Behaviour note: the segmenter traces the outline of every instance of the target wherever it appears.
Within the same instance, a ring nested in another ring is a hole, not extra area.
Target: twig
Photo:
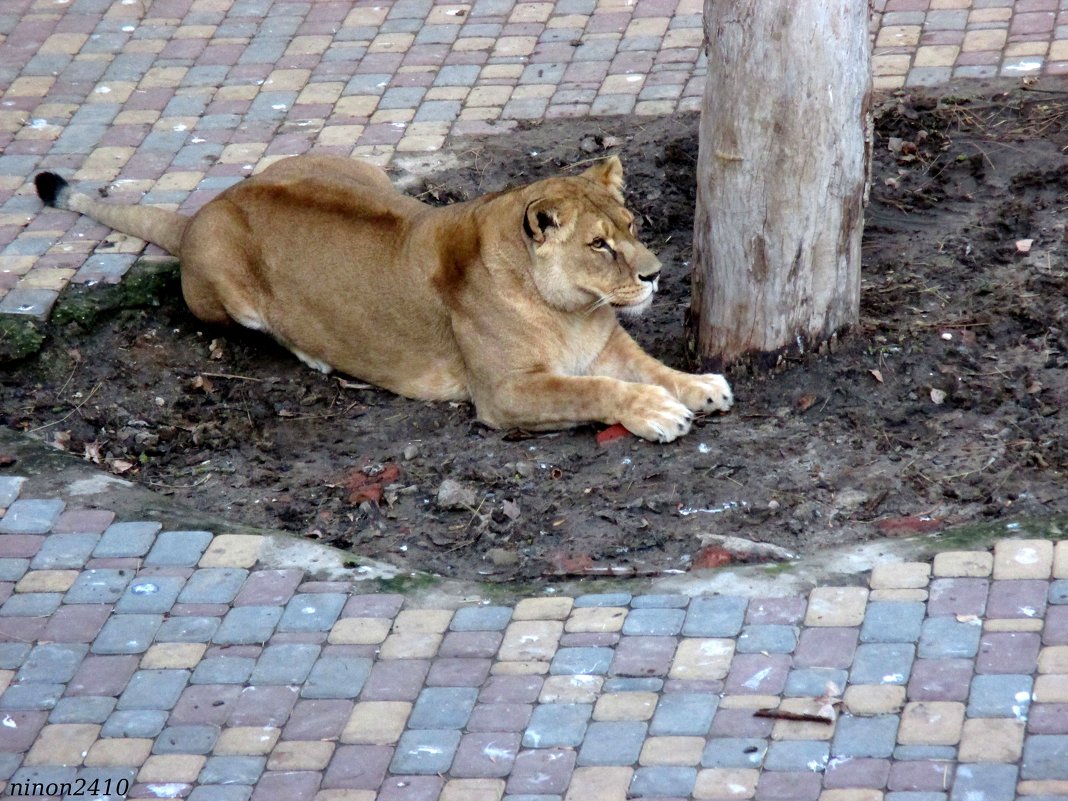
[[[89,401],[102,385],[104,381],[99,381],[87,396],[63,417],[53,422],[44,424],[29,430],[25,433],[30,434],[63,423],[77,412]]]

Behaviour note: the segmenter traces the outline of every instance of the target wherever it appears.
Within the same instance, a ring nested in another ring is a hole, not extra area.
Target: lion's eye
[[[607,248],[607,244],[604,239],[600,238],[596,238],[590,242],[590,247],[596,250],[604,250]]]

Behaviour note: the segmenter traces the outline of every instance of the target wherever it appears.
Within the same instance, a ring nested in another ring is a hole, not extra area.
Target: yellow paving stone
[[[505,36],[496,40],[492,55],[498,58],[528,56],[533,52],[537,44],[537,37],[529,36]]]
[[[31,256],[20,256],[0,255],[0,272],[12,273],[16,275],[23,275],[30,271],[38,258]],[[0,224],[9,224],[4,222],[2,217],[0,217]],[[18,225],[25,222],[21,221]]]
[[[1025,727],[1025,723],[1009,718],[973,718],[965,721],[961,736],[958,757],[961,762],[988,762],[1011,763],[1018,761],[1022,754]]]
[[[158,110],[146,109],[132,109],[122,111],[117,114],[114,120],[114,125],[152,125],[157,122],[161,115]]]
[[[267,147],[267,143],[239,143],[227,145],[223,150],[219,157],[218,162],[224,164],[242,164],[253,163],[263,154]]]
[[[391,634],[382,642],[379,653],[379,658],[383,660],[404,659],[425,659],[435,657],[443,637],[441,634],[431,634],[419,632],[404,632]]]
[[[657,693],[636,691],[632,692],[609,693],[602,696],[596,702],[592,717],[596,721],[647,720],[651,718],[657,705],[658,697]]]
[[[917,25],[888,25],[880,27],[875,42],[875,47],[914,47],[919,43],[922,27]]]
[[[122,52],[131,54],[138,53],[151,53],[158,54],[163,50],[166,44],[166,40],[162,38],[158,39],[152,39],[132,40],[127,42],[122,48]]]
[[[502,801],[506,785],[504,780],[496,779],[450,779],[445,784],[437,801]]]
[[[690,28],[677,28],[668,30],[662,39],[662,49],[666,50],[682,48],[701,48],[704,43],[704,38],[703,29],[699,27],[694,27]]]
[[[550,2],[519,2],[514,7],[508,21],[512,23],[546,22],[550,17],[554,9],[554,4]]]
[[[414,633],[441,634],[447,631],[454,614],[453,610],[443,609],[405,609],[399,613],[394,620],[392,632],[404,634]]]
[[[263,542],[262,538],[256,535],[229,535],[216,535],[198,563],[199,567],[204,568],[224,567],[247,568],[253,567],[257,562]]]
[[[51,724],[43,727],[23,761],[23,766],[51,765],[74,766],[81,765],[90,747],[98,739],[101,727],[95,724]]]
[[[363,133],[365,126],[361,125],[336,125],[332,126],[324,127],[318,136],[318,143],[323,146],[352,145],[356,142]]]
[[[697,775],[692,797],[698,801],[709,799],[717,801],[732,801],[753,798],[760,773],[756,769],[725,769],[717,768],[700,770]]]
[[[308,84],[302,87],[295,104],[328,104],[332,105],[338,102],[344,89],[344,83],[338,82],[323,82]]]
[[[1033,702],[1044,704],[1068,704],[1068,673],[1048,673],[1035,677],[1035,688],[1031,693]]]
[[[214,755],[267,755],[273,750],[280,736],[280,729],[274,727],[252,726],[223,728],[215,744],[213,751]]]
[[[666,17],[646,17],[642,18],[633,19],[628,25],[624,33],[624,37],[654,36],[661,37],[665,35],[671,20]]]
[[[1052,574],[1052,569],[1054,549],[1052,541],[1031,539],[1033,540],[1005,540],[995,543],[993,575],[994,579],[1048,579]]]
[[[305,69],[276,69],[270,73],[264,81],[263,88],[269,91],[280,91],[284,90],[299,91],[306,86],[311,75],[311,70]]]
[[[1038,660],[1038,669],[1041,674],[1068,674],[1068,646],[1048,646],[1042,648],[1039,653]]]
[[[993,568],[993,555],[985,551],[947,551],[936,555],[934,559],[933,568],[934,575],[938,577],[986,577],[991,575]]]
[[[87,103],[106,103],[110,104],[125,103],[138,87],[134,81],[108,81],[97,86],[87,98]]]
[[[514,620],[508,626],[498,653],[498,659],[506,661],[550,661],[555,655],[563,629],[563,622],[556,620],[542,620]]]
[[[898,742],[905,745],[954,745],[959,742],[965,713],[965,705],[958,702],[921,701],[907,703],[902,713],[898,734]]]
[[[4,94],[7,98],[20,97],[42,97],[46,95],[56,81],[55,77],[49,76],[20,76],[11,82]],[[48,117],[47,112],[38,107],[35,111],[35,116]]]
[[[154,740],[145,738],[111,738],[98,740],[92,745],[84,761],[85,765],[91,767],[139,767],[143,765],[150,755]]]
[[[573,774],[564,801],[625,801],[628,797],[628,789],[633,776],[633,769],[629,767],[577,767]]]
[[[546,28],[551,29],[559,28],[584,29],[589,22],[590,16],[586,14],[566,14],[564,15],[556,15],[550,18],[546,23]]]
[[[165,754],[163,755],[153,755],[148,758],[137,775],[137,781],[142,782],[183,783],[196,781],[207,759],[205,755],[179,754]]]
[[[414,41],[414,34],[408,33],[397,32],[395,33],[380,33],[373,39],[368,49],[368,53],[404,53],[410,48]]]
[[[446,100],[461,101],[465,100],[469,93],[469,88],[460,86],[441,86],[428,89],[425,100]]]
[[[550,663],[547,661],[503,661],[499,662],[495,662],[491,668],[491,675],[543,675],[548,673]]]
[[[521,86],[516,87],[511,96],[516,99],[537,98],[551,98],[557,90],[556,85],[538,84],[533,84],[529,85]]]
[[[607,76],[603,82],[599,91],[600,94],[636,94],[641,90],[646,76],[639,74],[612,74]]]
[[[1029,56],[1045,56],[1049,47],[1049,43],[1044,41],[1025,41],[1023,42],[1010,43],[1004,50],[1003,55],[1005,59]]]
[[[151,67],[142,78],[138,87],[142,89],[155,88],[169,88],[178,86],[188,71],[188,67]]]
[[[732,639],[708,638],[689,638],[682,641],[678,647],[669,674],[671,678],[682,679],[721,679],[726,677],[734,654],[735,644]]]
[[[569,633],[603,632],[617,632],[621,630],[624,624],[628,610],[624,607],[582,607],[574,609],[565,624],[565,631]]]
[[[266,766],[268,770],[286,770],[290,771],[307,770],[316,771],[325,770],[334,752],[334,744],[327,741],[283,741],[278,743],[269,756]]]
[[[868,589],[860,587],[817,587],[810,592],[804,623],[808,626],[829,626],[842,627],[859,626],[863,622],[868,596]]]
[[[1018,783],[1017,788],[1018,795],[1029,796],[1033,795],[1054,797],[1063,795],[1068,798],[1068,780],[1023,780]]]
[[[379,109],[372,114],[369,121],[373,124],[381,124],[385,123],[394,124],[404,123],[397,126],[401,128],[406,128],[407,124],[411,122],[415,115],[415,109]]]
[[[175,171],[166,173],[156,183],[154,188],[158,191],[191,191],[195,189],[203,178],[204,174],[198,171]]]
[[[26,130],[23,127],[29,119],[28,113],[24,111],[17,111],[11,112],[0,110],[0,132],[14,133]]]
[[[1063,540],[1055,544],[1053,571],[1053,578],[1068,578],[1068,540]],[[1059,56],[1056,60],[1068,60],[1068,48],[1066,48],[1063,56]]]
[[[183,23],[173,32],[173,39],[204,39],[211,40],[216,39],[215,34],[217,30],[217,26],[213,25],[187,25]]]
[[[493,38],[485,37],[475,37],[467,36],[458,38],[453,45],[453,50],[460,52],[469,52],[490,50],[495,44],[497,40]]]
[[[361,6],[353,8],[347,15],[343,23],[343,28],[366,27],[377,27],[384,21],[388,13],[390,6],[387,4],[381,4],[377,6]]]
[[[675,106],[675,102],[668,100],[658,100],[654,101],[640,101],[635,104],[634,113],[640,116],[661,116],[673,113]]]
[[[471,8],[471,4],[450,4],[448,5],[435,5],[430,11],[426,19],[427,24],[436,25],[457,25],[461,24],[466,20]]]
[[[317,55],[325,52],[330,47],[333,42],[333,37],[325,35],[300,35],[292,38],[287,48],[286,55]]]
[[[818,801],[882,801],[884,795],[881,790],[862,788],[837,788],[839,789],[823,790],[819,796]]]
[[[356,618],[342,618],[333,625],[328,636],[328,643],[333,644],[377,644],[383,642],[389,633],[392,623],[388,618]]]
[[[927,602],[929,593],[926,589],[880,589],[876,590],[872,590],[869,595],[869,601],[912,602]]]
[[[1012,16],[1012,8],[1001,7],[1003,8],[974,8],[970,10],[968,20],[969,25],[980,23],[999,22],[1008,22]]]
[[[40,46],[37,50],[37,54],[63,54],[72,55],[78,52],[89,38],[87,34],[79,33],[56,33],[49,36]]]
[[[972,0],[931,0],[930,7],[933,10],[964,9],[970,8],[972,4]]]
[[[928,563],[912,562],[886,562],[875,565],[872,571],[869,583],[872,589],[920,589],[928,586],[932,567]]]
[[[642,766],[697,766],[701,759],[705,745],[705,739],[701,737],[685,736],[661,736],[659,737],[649,737],[645,742],[641,751],[639,762]]]
[[[521,64],[491,64],[483,67],[479,77],[482,80],[517,79],[522,75],[524,68]]]
[[[917,48],[912,64],[917,67],[939,67],[952,66],[955,62],[961,48],[956,45],[928,45]]]
[[[966,32],[961,46],[962,52],[971,52],[1000,50],[1004,47],[1008,34],[1007,29],[980,29]]]
[[[191,643],[172,642],[152,644],[142,657],[139,666],[142,669],[194,669],[202,658],[208,646],[204,643]]]
[[[844,704],[851,714],[859,716],[870,715],[893,714],[901,710],[905,702],[906,696],[906,687],[899,685],[851,685],[846,688],[843,697]]]
[[[834,721],[827,722],[798,720],[775,719],[771,737],[775,740],[829,740],[833,737],[836,726]],[[819,699],[807,698],[784,698],[777,708],[786,712],[810,715],[818,715],[822,714],[824,702]]]
[[[719,705],[720,708],[729,709],[750,709],[773,708],[778,707],[782,699],[778,696],[770,695],[726,695],[721,698]]]
[[[539,703],[593,703],[597,700],[604,682],[604,676],[575,674],[567,675],[549,676],[543,683],[539,696]]]
[[[412,704],[408,702],[392,701],[365,701],[356,703],[341,735],[340,742],[348,744],[393,745],[399,740],[411,711]]]
[[[988,619],[982,622],[984,631],[995,632],[1028,631],[1041,631],[1044,625],[1044,621],[1040,619],[1033,619],[1022,618],[1018,619]]]
[[[498,119],[501,115],[502,111],[501,107],[469,107],[461,110],[459,119],[466,121],[477,120],[481,121]]]
[[[253,85],[231,85],[221,87],[217,90],[215,100],[252,100],[259,94],[259,86]]]
[[[79,575],[79,570],[35,570],[27,573],[15,584],[14,589],[15,593],[32,592],[66,592],[72,585]],[[42,272],[39,269],[36,273]]]
[[[489,86],[478,86],[472,89],[468,95],[466,102],[467,106],[502,106],[510,99],[513,90],[512,86],[493,85]],[[524,599],[520,605],[527,601],[551,603],[549,608],[557,608],[552,603],[560,606],[567,601],[565,617],[570,611],[574,599],[566,598],[538,598],[534,599]]]
[[[336,103],[334,107],[335,114],[339,116],[368,117],[375,111],[379,102],[379,97],[372,95],[352,95],[341,97]]]

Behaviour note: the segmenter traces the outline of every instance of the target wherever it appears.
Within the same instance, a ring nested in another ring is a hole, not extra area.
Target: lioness
[[[381,168],[340,157],[307,155],[284,159],[221,193],[192,216],[152,207],[108,203],[74,190],[58,175],[45,171],[34,178],[38,194],[46,204],[82,213],[121,232],[155,243],[180,259],[182,292],[191,311],[209,324],[231,321],[272,335],[308,365],[324,372],[336,369],[413,399],[473,401],[479,419],[491,426],[549,430],[590,421],[621,424],[644,439],[668,442],[689,431],[694,411],[729,410],[732,389],[720,374],[693,375],[670,369],[641,350],[619,324],[614,310],[635,316],[647,309],[657,288],[660,262],[635,236],[634,215],[624,207],[622,164],[612,156],[574,177],[556,177],[442,208],[431,207],[396,190]]]

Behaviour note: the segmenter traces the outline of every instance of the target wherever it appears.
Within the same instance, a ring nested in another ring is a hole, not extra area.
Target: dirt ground
[[[1032,90],[937,98],[904,94],[880,99],[871,204],[867,212],[861,324],[829,355],[808,357],[775,376],[732,376],[738,405],[730,415],[701,419],[691,434],[670,445],[647,444],[630,437],[599,445],[595,426],[542,436],[489,430],[474,421],[470,405],[414,402],[351,381],[317,375],[261,336],[204,329],[183,307],[172,276],[151,303],[102,315],[92,325],[69,321],[80,315],[57,313],[45,350],[0,372],[0,423],[24,431],[203,510],[313,538],[413,570],[494,581],[535,580],[566,575],[653,575],[760,557],[753,545],[715,542],[714,535],[738,537],[800,553],[873,538],[939,530],[955,523],[1053,514],[1068,511],[1068,249],[1064,216],[1068,193],[1068,95]],[[642,218],[643,237],[666,264],[661,293],[650,314],[628,326],[653,354],[684,369],[698,119],[663,119],[618,119],[547,124],[485,141],[453,143],[460,166],[423,182],[422,193],[431,203],[456,200],[556,173],[563,168],[613,151],[625,160],[630,205]]]

